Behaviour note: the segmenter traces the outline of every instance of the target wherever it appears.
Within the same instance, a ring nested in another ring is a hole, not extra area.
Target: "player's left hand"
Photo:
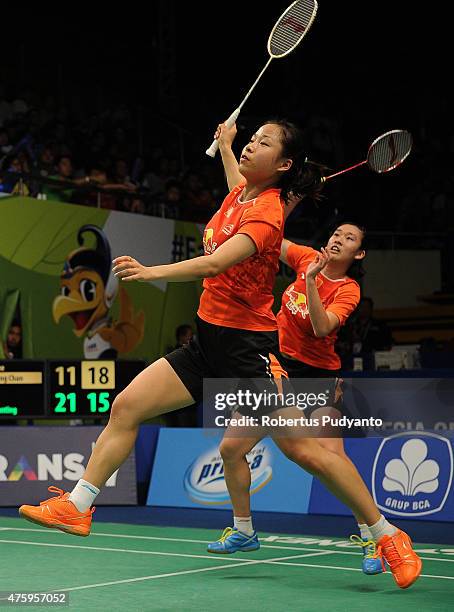
[[[124,281],[146,281],[150,280],[150,268],[143,265],[131,256],[121,256],[114,259],[113,262],[114,266],[112,270],[118,278]]]
[[[320,252],[317,252],[316,258],[309,265],[306,271],[306,278],[315,278],[317,274],[323,270],[331,259],[330,253],[323,247],[322,247]]]

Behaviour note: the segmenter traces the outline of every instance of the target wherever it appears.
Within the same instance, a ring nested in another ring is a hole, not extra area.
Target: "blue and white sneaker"
[[[260,549],[260,544],[256,531],[254,531],[253,535],[249,536],[241,532],[236,528],[227,527],[223,532],[219,540],[215,542],[208,544],[207,549],[208,553],[223,554],[231,554],[239,551],[246,552],[250,552]]]
[[[382,573],[386,571],[385,565],[380,546],[377,545],[375,541],[362,538],[356,535],[350,536],[350,541],[362,547],[363,551],[362,570],[365,575],[374,575]]]

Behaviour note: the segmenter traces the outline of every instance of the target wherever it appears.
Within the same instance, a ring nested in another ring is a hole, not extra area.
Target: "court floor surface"
[[[396,586],[390,572],[376,576],[365,576],[360,570],[361,554],[358,548],[341,538],[260,533],[261,550],[251,553],[237,553],[233,555],[213,555],[206,552],[206,544],[218,538],[221,530],[106,523],[94,523],[92,534],[87,538],[74,537],[56,530],[44,529],[20,519],[0,517],[0,608],[12,607],[5,598],[7,593],[66,592],[70,606],[32,605],[36,609],[104,610],[211,611],[308,611],[325,612],[365,610],[366,605],[375,610],[391,606],[399,612],[409,610],[449,610],[454,600],[454,547],[441,544],[414,545],[423,560],[423,575],[409,590],[401,590]]]

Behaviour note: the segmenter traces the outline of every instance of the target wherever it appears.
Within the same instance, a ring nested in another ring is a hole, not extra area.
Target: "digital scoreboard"
[[[0,422],[5,419],[26,418],[108,418],[113,401],[116,397],[146,365],[145,361],[107,360],[58,360],[40,361],[13,360],[0,362]]]
[[[9,361],[0,361],[0,419],[7,419],[25,417],[41,417],[45,414],[46,392],[46,365],[44,361],[7,360]]]
[[[49,414],[55,417],[105,417],[109,412],[114,399],[145,366],[145,362],[129,361],[114,361],[89,360],[85,361],[48,361],[49,398]]]

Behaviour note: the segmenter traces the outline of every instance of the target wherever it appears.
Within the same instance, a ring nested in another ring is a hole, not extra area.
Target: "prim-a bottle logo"
[[[184,489],[191,500],[202,505],[220,505],[230,503],[230,498],[225,481],[223,463],[218,448],[213,448],[198,456],[189,466],[186,470],[184,478]],[[246,456],[251,473],[251,484],[250,493],[253,494],[266,485],[272,479],[271,452],[268,446],[262,442],[256,445]]]

